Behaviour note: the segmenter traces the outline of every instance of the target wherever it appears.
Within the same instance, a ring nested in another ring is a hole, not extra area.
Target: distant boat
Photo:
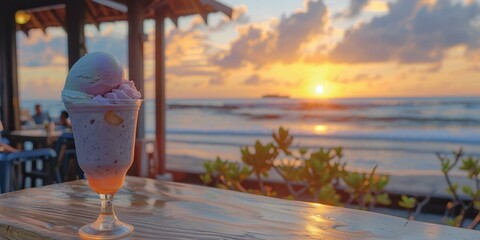
[[[265,94],[267,95],[263,95],[262,98],[277,98],[286,99],[291,98],[287,95],[283,95],[273,94]]]

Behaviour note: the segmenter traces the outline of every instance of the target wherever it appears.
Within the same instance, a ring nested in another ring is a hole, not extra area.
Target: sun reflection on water
[[[326,133],[328,129],[326,125],[321,125],[322,124],[318,125],[315,125],[314,129],[316,133]]]

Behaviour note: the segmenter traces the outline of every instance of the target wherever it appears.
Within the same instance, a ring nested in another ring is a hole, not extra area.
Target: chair
[[[10,178],[11,168],[10,163],[7,158],[8,154],[8,153],[1,152],[0,155],[0,193],[3,193],[8,192],[10,185]]]
[[[15,190],[26,187],[26,181],[28,177],[31,182],[31,187],[37,187],[37,179],[42,179],[42,185],[53,184],[55,177],[55,172],[56,163],[55,165],[56,154],[54,150],[50,148],[44,148],[42,149],[38,149],[8,153],[6,156],[6,160],[2,161],[3,171],[2,184],[3,182],[2,192],[8,192],[12,185],[9,181],[13,178],[10,175],[12,167],[16,170],[13,179],[13,188]]]
[[[84,174],[80,167],[79,168],[78,162],[76,156],[75,144],[74,142],[73,133],[63,133],[58,139],[55,146],[55,150],[57,154],[57,164],[56,181],[61,182],[80,179],[84,179]]]

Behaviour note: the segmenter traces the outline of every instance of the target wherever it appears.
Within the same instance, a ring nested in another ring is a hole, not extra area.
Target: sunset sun
[[[324,87],[322,85],[318,85],[315,87],[315,91],[317,95],[320,95],[324,93]]]

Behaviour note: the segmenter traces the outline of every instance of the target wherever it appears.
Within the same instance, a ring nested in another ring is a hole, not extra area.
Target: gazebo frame
[[[155,19],[155,93],[156,115],[156,148],[158,155],[156,173],[160,175],[165,173],[165,144],[166,140],[165,117],[166,108],[165,81],[165,37],[164,20],[169,17],[177,26],[179,17],[196,14],[200,14],[206,23],[208,14],[214,12],[221,12],[232,18],[232,9],[215,0],[2,0],[0,4],[0,69],[1,117],[6,131],[20,129],[20,116],[17,59],[16,32],[21,31],[28,35],[29,29],[40,29],[45,32],[47,27],[61,27],[67,32],[68,60],[68,65],[70,69],[76,61],[87,52],[85,45],[84,24],[93,24],[98,27],[101,22],[122,21],[126,20],[128,24],[128,57],[129,79],[133,80],[140,91],[144,95],[144,61],[143,50],[144,34],[143,23],[145,19]],[[145,129],[144,122],[145,116],[143,108],[139,115],[139,123],[137,131],[137,140],[142,140],[145,136]],[[24,24],[16,24],[15,15],[20,9],[31,15],[30,21]],[[139,155],[137,155],[135,165],[139,166]]]

